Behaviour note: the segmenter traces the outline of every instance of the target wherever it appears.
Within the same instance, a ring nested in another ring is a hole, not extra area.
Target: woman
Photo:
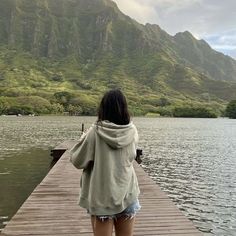
[[[136,147],[138,140],[138,134],[135,125],[131,122],[125,97],[120,90],[111,90],[105,94],[101,101],[99,109],[97,122],[83,135],[78,143],[73,148],[71,152],[71,161],[76,168],[83,169],[81,180],[81,190],[79,202],[80,206],[86,209],[91,216],[92,225],[95,236],[111,236],[114,224],[116,236],[133,236],[134,216],[140,208],[138,200],[139,190],[137,178],[132,163],[136,156]]]

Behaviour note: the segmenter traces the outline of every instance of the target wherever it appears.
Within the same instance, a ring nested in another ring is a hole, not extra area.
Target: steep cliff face
[[[109,51],[113,52],[125,49],[130,50],[138,48],[133,45],[134,41],[126,41],[129,39],[135,39],[135,35],[138,31],[131,20],[121,14],[115,4],[109,1],[97,0],[84,1],[84,0],[9,0],[3,0],[0,4],[0,15],[1,19],[0,23],[1,35],[0,42],[7,44],[12,47],[21,48],[31,52],[36,56],[55,57],[66,56],[71,54],[75,54],[83,59],[92,59],[97,53]]]
[[[161,53],[166,56],[172,61],[185,64],[205,73],[213,79],[222,80],[236,80],[235,76],[236,72],[236,62],[230,58],[211,49],[207,43],[203,41],[196,40],[189,32],[179,33],[172,37],[162,30],[159,26],[148,24],[144,26],[136,22],[120,12],[115,3],[109,0],[92,0],[88,1],[84,0],[1,0],[0,5],[0,43],[5,44],[17,48],[21,48],[30,52],[35,56],[52,58],[57,57],[64,57],[68,55],[74,54],[83,62],[96,59],[105,53],[111,53],[115,56],[122,57],[135,54],[139,56],[150,54]]]
[[[68,0],[69,1],[61,0],[4,0],[0,2],[1,13],[0,11],[1,23],[1,43],[7,43],[9,46],[23,49],[31,52],[36,56],[52,57],[63,56],[73,53],[81,56],[85,55],[89,57],[91,53],[95,49],[99,48],[100,43],[104,39],[99,37],[104,35],[106,24],[110,21],[111,15],[108,11],[109,7],[105,7],[105,2],[97,0],[88,1]]]

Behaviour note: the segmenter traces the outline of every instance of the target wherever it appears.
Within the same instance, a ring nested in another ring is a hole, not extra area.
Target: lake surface
[[[206,235],[227,236],[236,235],[236,120],[222,119],[192,119],[170,118],[135,118],[134,120],[140,135],[139,147],[143,149],[144,156],[142,166],[170,197],[193,223]],[[50,149],[64,140],[79,138],[82,122],[88,128],[94,121],[95,117],[58,117],[46,116],[44,117],[0,117],[0,230],[5,225],[33,190],[41,181],[50,169],[51,158]]]

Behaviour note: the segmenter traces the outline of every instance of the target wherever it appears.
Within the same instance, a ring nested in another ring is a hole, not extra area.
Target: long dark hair
[[[126,99],[122,92],[118,89],[114,89],[107,92],[106,92],[101,101],[98,111],[98,120],[96,121],[100,122],[106,120],[107,120],[118,125],[126,125],[130,123],[130,116],[128,111],[128,107]]]

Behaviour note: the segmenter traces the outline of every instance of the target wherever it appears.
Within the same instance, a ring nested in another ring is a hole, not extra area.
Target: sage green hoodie
[[[80,206],[87,209],[91,215],[113,215],[121,212],[136,200],[140,192],[139,190],[137,178],[133,166],[133,162],[136,156],[136,147],[138,140],[138,135],[136,127],[132,122],[127,125],[117,125],[108,121],[104,121],[93,125],[88,131],[71,150],[71,161],[76,168],[83,169],[82,177],[80,182],[81,188],[79,203]]]

